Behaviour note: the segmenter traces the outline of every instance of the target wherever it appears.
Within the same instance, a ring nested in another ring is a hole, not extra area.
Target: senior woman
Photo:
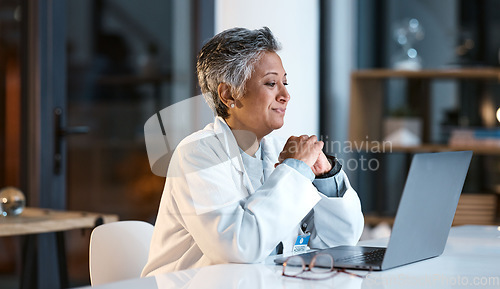
[[[363,222],[359,199],[337,160],[322,153],[323,143],[313,136],[290,137],[285,143],[267,134],[283,126],[286,109],[290,96],[286,88],[287,76],[277,52],[280,46],[269,29],[265,27],[257,30],[234,28],[221,32],[206,43],[198,55],[197,68],[199,83],[206,100],[217,115],[213,123],[184,139],[177,147],[171,159],[152,239],[148,261],[143,271],[143,276],[222,263],[253,263],[262,261],[271,254],[281,253],[278,248],[282,247],[283,253],[291,253],[298,236],[310,235],[308,247],[317,248],[355,244],[361,235]]]

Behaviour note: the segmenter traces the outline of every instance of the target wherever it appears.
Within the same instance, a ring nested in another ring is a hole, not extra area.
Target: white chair
[[[101,225],[97,227],[92,231],[90,243],[89,256],[90,277],[92,286],[127,279],[140,277],[141,272],[147,261],[148,257],[150,243],[154,226],[148,223],[141,221],[121,221]]]

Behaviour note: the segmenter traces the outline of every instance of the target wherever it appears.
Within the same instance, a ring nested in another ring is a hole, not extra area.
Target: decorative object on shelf
[[[23,193],[18,189],[14,187],[4,187],[0,192],[0,215],[5,217],[10,216],[16,216],[22,213],[25,207],[26,202],[25,201],[25,197]]]
[[[476,45],[477,34],[473,31],[475,30],[465,27],[460,27],[456,33],[456,44],[454,50],[454,58],[451,62],[450,65],[457,67],[470,67],[477,66],[479,63],[474,58],[474,51],[477,50]]]
[[[420,119],[416,118],[387,118],[385,121],[385,128],[386,136],[384,141],[388,141],[397,146],[417,146],[422,144],[421,135],[421,128],[422,124]]]
[[[391,116],[384,120],[384,134],[385,136],[384,141],[390,141],[393,145],[400,146],[417,146],[422,144],[422,122],[420,118],[416,117],[413,112],[406,108],[400,108],[391,113]]]
[[[422,60],[414,46],[416,42],[421,41],[424,37],[425,34],[421,24],[417,19],[413,18],[409,19],[406,19],[394,25],[393,35],[401,51],[392,57],[393,68],[403,70],[420,70],[422,67]]]

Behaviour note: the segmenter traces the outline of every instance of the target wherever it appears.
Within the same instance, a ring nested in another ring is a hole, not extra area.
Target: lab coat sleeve
[[[192,235],[196,243],[205,255],[215,263],[235,262],[240,263],[251,263],[263,261],[274,249],[279,242],[297,228],[301,221],[321,198],[311,181],[290,167],[284,164],[279,165],[260,188],[250,196],[243,185],[243,173],[235,169],[230,159],[214,147],[201,141],[196,145],[180,147],[172,169],[181,171],[171,181],[172,194],[178,206],[185,227]]]
[[[345,172],[342,169],[337,175],[333,176],[337,185],[339,195],[344,195],[341,197],[330,197],[320,194],[321,200],[314,208],[312,212],[303,221],[303,228],[311,232],[311,237],[309,245],[312,248],[324,248],[341,245],[355,245],[358,241],[362,233],[364,225],[364,220],[359,199],[357,194],[350,184]]]

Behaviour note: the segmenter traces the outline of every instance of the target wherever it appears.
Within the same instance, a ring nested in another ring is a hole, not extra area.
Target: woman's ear
[[[231,90],[231,86],[225,83],[220,83],[218,86],[218,91],[219,97],[224,104],[228,107],[231,107],[231,104],[233,104],[233,108],[235,100],[232,95]]]

